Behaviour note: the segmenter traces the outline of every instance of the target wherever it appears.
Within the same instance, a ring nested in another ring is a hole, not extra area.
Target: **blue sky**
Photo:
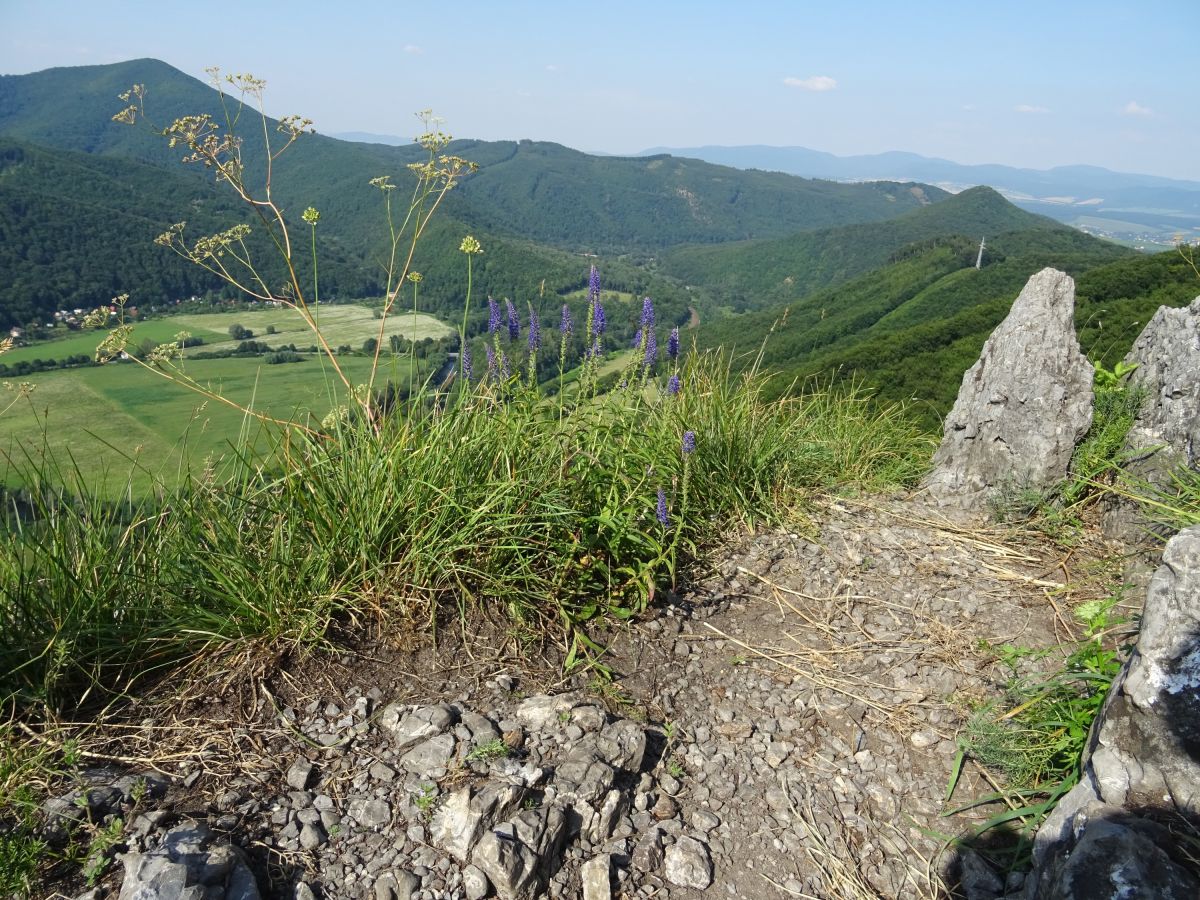
[[[802,146],[842,154],[905,150],[967,163],[993,162],[1038,168],[1079,163],[1199,180],[1200,120],[1195,101],[1200,30],[1200,0],[948,2],[706,2],[571,2],[359,2],[125,3],[0,0],[0,72],[9,74],[154,56],[200,78],[211,64],[267,78],[269,112],[306,114],[326,133],[356,130],[407,136],[416,132],[413,111],[433,107],[456,137],[553,140],[580,149],[626,154],[650,147],[753,143]]]

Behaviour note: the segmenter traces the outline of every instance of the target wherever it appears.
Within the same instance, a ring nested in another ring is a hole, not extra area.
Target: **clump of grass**
[[[1119,651],[1105,644],[1104,636],[1120,622],[1111,618],[1118,596],[1082,604],[1075,613],[1085,626],[1086,636],[1064,660],[1060,668],[1045,677],[1019,676],[1017,662],[1030,654],[1021,648],[998,648],[998,657],[1012,672],[1002,700],[982,706],[971,715],[959,740],[959,749],[946,798],[952,795],[964,762],[969,755],[1003,779],[1002,790],[945,813],[950,815],[985,804],[1002,803],[1008,808],[978,827],[972,837],[1003,828],[1010,836],[1008,865],[1013,869],[1027,864],[1034,834],[1061,797],[1077,784],[1081,775],[1081,761],[1088,734],[1122,663]]]
[[[596,266],[589,272],[587,314],[576,324],[564,307],[557,342],[546,340],[531,303],[524,326],[517,303],[488,301],[487,335],[472,348],[469,332],[475,259],[487,249],[470,234],[460,241],[467,277],[457,365],[446,383],[413,385],[403,393],[383,381],[374,363],[362,383],[352,383],[321,330],[317,315],[319,211],[308,207],[296,221],[270,199],[270,168],[264,196],[256,196],[236,128],[242,101],[262,107],[263,82],[243,75],[214,80],[238,93],[223,120],[185,115],[160,132],[242,199],[280,256],[272,263],[258,261],[245,224],[185,243],[183,223],[172,226],[156,241],[254,298],[284,307],[311,329],[328,360],[336,408],[324,421],[285,421],[245,411],[274,437],[274,452],[264,456],[244,440],[222,479],[205,472],[158,499],[107,505],[69,466],[64,473],[50,458],[26,458],[17,465],[27,493],[5,505],[3,525],[9,539],[0,549],[0,698],[25,714],[59,710],[135,688],[139,678],[206,651],[241,645],[313,645],[330,639],[332,629],[374,619],[385,629],[432,628],[452,617],[480,614],[504,620],[517,633],[547,635],[561,646],[567,666],[596,664],[602,649],[590,637],[595,619],[636,617],[724,530],[738,523],[781,522],[804,491],[848,482],[869,488],[917,477],[929,449],[899,408],[870,407],[861,392],[813,386],[796,397],[767,402],[757,364],[736,376],[724,355],[683,353],[678,329],[659,322],[651,298],[642,299],[636,350],[610,391],[600,388],[608,325]],[[450,138],[424,113],[423,155],[406,209],[389,177],[376,178],[389,245],[377,351],[387,319],[403,296],[417,313],[422,277],[410,263],[441,198],[474,167],[444,151]],[[177,342],[157,346],[142,364],[194,391],[212,394],[181,368]],[[111,359],[133,346],[133,327],[119,318],[97,353]],[[276,157],[305,136],[309,123],[293,118],[280,122],[280,145],[263,151]],[[136,85],[116,119],[133,124],[144,118],[146,90]],[[585,348],[569,398],[563,390],[570,346]],[[559,363],[557,396],[543,394],[538,370]],[[287,275],[285,291],[264,275],[274,267]],[[108,324],[112,311],[103,307],[94,321]],[[297,267],[311,256],[311,281]]]

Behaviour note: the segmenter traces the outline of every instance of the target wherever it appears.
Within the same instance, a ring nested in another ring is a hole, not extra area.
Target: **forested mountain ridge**
[[[111,116],[122,107],[117,95],[136,83],[146,84],[148,118],[160,127],[185,114],[210,111],[221,120],[219,98],[209,86],[157,60],[142,59],[113,65],[53,69],[29,75],[0,77],[0,134],[40,164],[26,166],[0,195],[0,209],[13,228],[23,229],[49,251],[30,269],[20,236],[0,259],[0,300],[0,324],[15,324],[57,308],[95,305],[117,292],[164,300],[216,285],[194,271],[187,276],[165,250],[144,245],[173,222],[188,219],[193,238],[243,220],[224,191],[215,190],[204,170],[180,164],[181,152],[143,128],[114,124]],[[653,253],[680,241],[708,243],[758,235],[777,235],[844,222],[880,220],[944,198],[944,192],[912,185],[839,185],[678,160],[601,158],[546,143],[455,141],[448,150],[478,162],[481,170],[451,193],[416,262],[427,277],[421,294],[435,313],[460,308],[464,286],[458,241],[472,231],[488,245],[474,284],[481,294],[528,296],[533,289],[561,291],[573,286],[587,266],[574,253]],[[385,173],[402,183],[420,148],[350,143],[315,134],[306,135],[281,157],[275,172],[275,196],[292,212],[311,205],[321,210],[320,243],[329,260],[326,297],[345,297],[381,292],[384,223],[381,199],[367,181]],[[93,186],[106,185],[105,196],[118,195],[121,167],[127,165],[138,190],[104,214],[96,208]],[[241,119],[247,159],[261,158],[262,135],[252,110]],[[652,277],[621,274],[626,285],[654,283]],[[103,261],[83,272],[81,260]]]
[[[978,239],[1006,232],[1033,229],[1074,245],[1093,246],[1102,243],[1048,218],[1021,211],[988,187],[976,187],[940,202],[885,221],[858,224],[795,234],[783,238],[707,247],[680,247],[663,254],[661,270],[689,284],[701,284],[722,291],[735,309],[755,309],[800,299],[815,291],[859,276],[887,263],[894,254],[914,242],[955,235]]]
[[[1083,351],[1109,368],[1125,355],[1141,328],[1160,305],[1184,305],[1200,292],[1200,285],[1189,263],[1175,251],[1149,257],[1066,230],[1032,230],[1001,233],[988,242],[994,249],[978,271],[974,266],[978,245],[968,237],[935,238],[902,249],[889,264],[843,284],[814,293],[791,304],[703,324],[695,335],[699,347],[735,347],[743,357],[763,346],[763,365],[776,373],[769,392],[784,393],[814,377],[856,380],[884,400],[921,401],[913,410],[934,428],[953,403],[963,372],[975,361],[987,336],[1004,317],[1029,276],[1048,265],[1065,270],[1077,279],[1076,325]]]

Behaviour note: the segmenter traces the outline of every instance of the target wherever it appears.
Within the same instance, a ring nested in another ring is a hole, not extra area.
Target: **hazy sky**
[[[0,72],[8,74],[153,56],[201,78],[207,65],[265,77],[269,112],[307,114],[324,133],[356,130],[409,136],[416,133],[413,111],[433,107],[456,137],[553,140],[582,150],[628,153],[659,145],[750,144],[798,145],[840,154],[906,150],[967,163],[993,162],[1032,167],[1085,163],[1121,170],[1200,179],[1200,118],[1195,101],[1200,51],[1200,0],[1003,0],[996,2],[894,0],[738,2],[623,0],[536,2],[344,2],[223,3],[0,0]]]

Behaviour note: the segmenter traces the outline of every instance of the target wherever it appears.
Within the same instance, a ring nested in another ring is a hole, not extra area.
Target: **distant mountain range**
[[[641,155],[671,154],[738,168],[783,172],[804,177],[856,181],[885,180],[926,182],[954,192],[977,185],[990,185],[1023,209],[1049,216],[1083,230],[1136,245],[1171,245],[1178,235],[1200,239],[1200,182],[1115,172],[1100,167],[1079,165],[1040,170],[997,165],[967,165],[905,152],[891,152],[843,157],[806,148],[749,145],[745,146],[659,147],[646,150]]]

